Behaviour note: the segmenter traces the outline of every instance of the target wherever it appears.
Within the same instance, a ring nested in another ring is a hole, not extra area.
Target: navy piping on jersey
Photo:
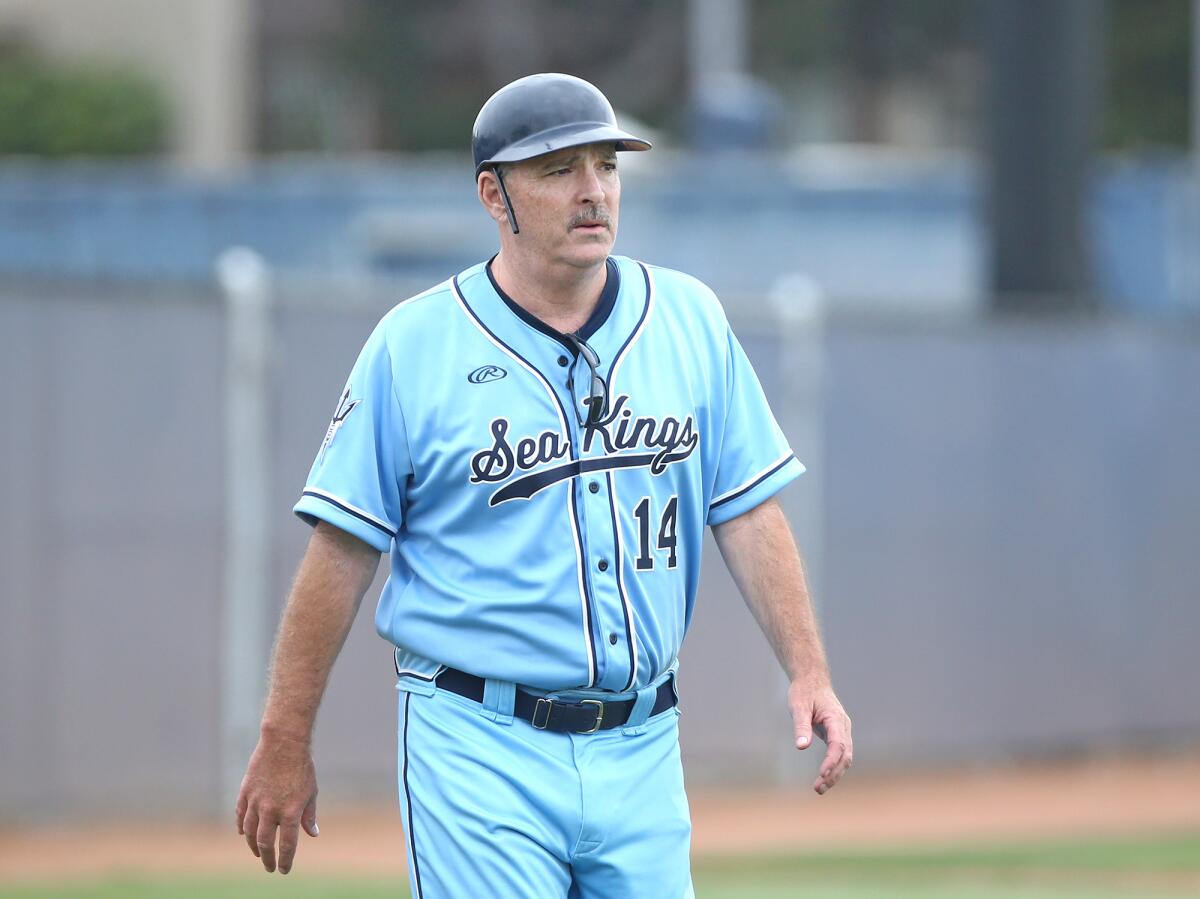
[[[637,669],[637,648],[635,644],[632,620],[633,611],[626,596],[622,579],[623,572],[621,556],[622,549],[620,537],[620,527],[618,514],[615,506],[612,474],[611,470],[605,473],[609,489],[610,506],[617,552],[618,591],[621,598],[626,636],[630,660],[629,667],[630,671],[629,680],[624,689],[631,690],[636,681]],[[609,390],[616,389],[611,377],[616,372],[624,354],[638,335],[648,315],[651,304],[651,286],[648,271],[639,261],[638,265],[644,275],[645,291],[644,308],[637,322],[615,355],[609,368]]]
[[[402,777],[408,811],[408,835],[413,863],[414,879],[416,886],[416,899],[422,899],[423,895],[413,822],[413,805],[408,781],[409,755],[407,745],[407,741],[409,722],[409,702],[410,696],[406,691],[404,700],[403,754],[404,758]]]
[[[612,472],[607,472],[606,476],[613,527],[616,556],[616,568],[618,592],[621,597],[629,659],[629,679],[622,691],[631,690],[636,682],[637,666],[637,649],[635,645],[631,619],[632,612],[626,594],[623,582],[623,552],[618,515],[615,504]]]
[[[643,271],[646,293],[645,305],[637,323],[615,355],[609,370],[610,374],[616,366],[633,339],[637,335],[649,312],[651,287],[649,274],[644,264],[637,262],[638,267]],[[615,389],[615,385],[610,384],[606,385],[611,389]]]
[[[753,489],[771,476],[796,459],[793,453],[755,479],[750,483],[737,491],[718,500],[710,504],[710,510],[718,507],[742,496]]]
[[[605,323],[614,307],[620,286],[620,275],[618,267],[609,257],[606,261],[606,281],[597,305],[588,320],[576,333],[585,342]],[[531,327],[559,342],[575,355],[576,349],[563,334],[538,318],[518,304],[500,287],[492,272],[492,263],[496,257],[494,255],[485,267],[486,274],[494,290],[514,314]]]
[[[642,313],[634,327],[629,333],[612,359],[612,365],[608,366],[608,377],[604,379],[604,388],[608,395],[612,397],[612,373],[617,370],[617,365],[625,351],[634,340],[650,312],[650,273],[642,263],[637,263],[637,268],[642,269],[642,277],[646,279],[646,305],[642,306]],[[608,262],[612,262],[611,258]]]
[[[612,468],[629,468],[647,465],[656,457],[653,453],[615,457],[607,456],[602,459],[589,459],[577,460],[572,447],[571,461],[552,468],[546,468],[510,482],[494,493],[487,505],[498,505],[513,499],[527,499],[540,490],[566,478],[573,478],[578,474],[602,471]],[[619,367],[625,353],[636,339],[650,313],[650,271],[641,263],[636,263],[646,281],[646,304],[642,308],[642,314],[612,359],[612,365],[608,366],[608,377],[605,381],[605,388],[611,396],[613,390],[612,377]],[[672,462],[682,459],[687,455],[668,454],[665,461]]]
[[[573,526],[578,547],[583,586],[587,597],[588,618],[587,627],[593,653],[594,665],[588,687],[594,686],[602,677],[601,670],[602,659],[598,650],[601,645],[595,611],[592,607],[594,602],[592,591],[589,586],[590,571],[586,563],[588,552],[583,538],[576,494],[576,485],[580,482],[576,480],[567,483]]]
[[[591,656],[589,660],[589,678],[588,687],[594,686],[598,679],[599,656],[592,593],[588,585],[589,573],[587,563],[587,555],[582,536],[575,499],[574,485],[568,485],[572,517],[579,548],[579,567],[585,598],[586,628],[591,646]],[[471,307],[459,285],[457,274],[452,280],[454,290],[463,307],[482,331],[514,357],[518,359],[541,378],[557,405],[564,425],[568,430],[568,447],[572,460],[577,460],[575,441],[569,436],[570,420],[556,391],[539,369],[489,329]]]
[[[378,522],[364,515],[360,512],[324,494],[305,490],[302,495],[324,501],[357,519],[369,525],[394,540],[396,536],[396,532],[384,526]]]

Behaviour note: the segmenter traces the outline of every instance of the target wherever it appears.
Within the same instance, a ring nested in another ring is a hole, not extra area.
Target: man
[[[520,79],[497,92],[481,109],[473,134],[478,197],[499,228],[499,254],[393,309],[371,334],[352,372],[295,511],[315,527],[281,623],[261,735],[237,800],[237,826],[268,871],[291,869],[300,827],[316,837],[316,784],[310,745],[315,714],[328,674],[382,551],[391,553],[391,572],[376,613],[376,629],[395,645],[400,703],[398,781],[414,897],[671,897],[691,895],[688,815],[677,742],[676,656],[692,612],[704,525],[710,525],[735,581],[786,669],[797,749],[806,748],[814,732],[829,745],[813,788],[823,795],[853,760],[849,720],[832,690],[795,543],[773,495],[802,471],[768,409],[760,387],[712,292],[690,277],[610,255],[619,223],[618,151],[648,150],[650,144],[619,129],[608,101],[587,81],[547,73]]]

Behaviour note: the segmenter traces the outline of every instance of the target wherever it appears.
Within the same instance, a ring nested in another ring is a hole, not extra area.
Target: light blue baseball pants
[[[691,828],[678,745],[678,709],[674,708],[646,720],[644,700],[624,727],[583,735],[537,730],[525,721],[511,718],[512,688],[490,682],[482,704],[428,684],[410,685],[400,678],[398,771],[400,803],[406,837],[412,895],[415,899],[675,899],[693,896],[689,861]]]

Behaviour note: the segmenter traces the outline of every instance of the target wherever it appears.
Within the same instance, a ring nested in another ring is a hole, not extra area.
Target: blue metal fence
[[[423,160],[369,164],[279,164],[256,167],[225,181],[200,183],[152,166],[0,166],[0,276],[208,281],[216,254],[233,243],[254,247],[274,266],[331,273],[372,270],[434,281],[490,253],[496,242],[492,224],[479,210],[465,160]],[[980,304],[986,276],[986,247],[978,177],[969,163],[867,169],[834,176],[773,157],[736,155],[723,157],[669,157],[631,168],[626,177],[619,251],[692,272],[722,291],[763,291],[789,273],[806,272],[835,303],[878,302],[909,308],[973,306]],[[1106,165],[1097,177],[1090,207],[1089,232],[1097,288],[1112,309],[1153,315],[1200,314],[1200,175],[1182,162]]]

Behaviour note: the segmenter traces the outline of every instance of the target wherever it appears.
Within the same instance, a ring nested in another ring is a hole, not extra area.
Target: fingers
[[[795,729],[795,745],[798,750],[804,750],[812,743],[812,728],[808,725],[797,722]]]
[[[246,815],[243,822],[243,828],[242,832],[247,843],[252,853],[257,857],[260,855],[257,843],[258,816],[257,811],[251,810]]]
[[[312,836],[317,836],[315,774],[307,745],[296,741],[271,741],[263,737],[253,755],[236,802],[235,815],[238,831],[244,838],[253,855],[260,859],[265,871],[286,874],[292,869],[301,827]]]
[[[813,788],[819,795],[823,795],[836,784],[853,762],[853,748],[849,720],[842,711],[825,724],[828,748],[820,767],[819,774],[813,784]]]
[[[316,819],[316,796],[314,795],[305,808],[301,817],[301,824],[305,831],[311,837],[319,837],[319,829]]]
[[[850,720],[841,704],[827,684],[814,686],[806,680],[793,681],[789,691],[789,702],[793,716],[796,748],[802,750],[811,745],[814,737],[820,738],[828,747],[820,766],[818,777],[813,782],[813,790],[821,796],[834,786],[851,766],[853,759],[853,745]]]
[[[819,774],[813,784],[813,788],[819,795],[823,795],[834,786],[849,767],[851,758],[848,747],[843,742],[832,742],[829,746],[820,768]]]
[[[287,874],[292,868],[299,841],[299,832],[301,825],[309,835],[314,837],[319,835],[316,819],[315,795],[304,811],[302,817],[289,817],[266,811],[261,814],[251,806],[238,824],[252,853],[262,861],[264,869],[268,872],[274,872],[277,868],[281,874]]]
[[[792,707],[792,715],[794,726],[794,735],[795,745],[798,750],[804,750],[811,744],[813,735],[812,719],[813,715],[813,706],[810,698],[805,697],[797,702],[793,700]]]
[[[260,857],[266,872],[274,872],[276,868],[275,841],[278,824],[267,815],[260,819],[256,835],[256,854]]]
[[[299,824],[299,819],[293,818],[281,822],[279,829],[279,841],[278,866],[280,873],[286,875],[291,869],[298,844]]]

